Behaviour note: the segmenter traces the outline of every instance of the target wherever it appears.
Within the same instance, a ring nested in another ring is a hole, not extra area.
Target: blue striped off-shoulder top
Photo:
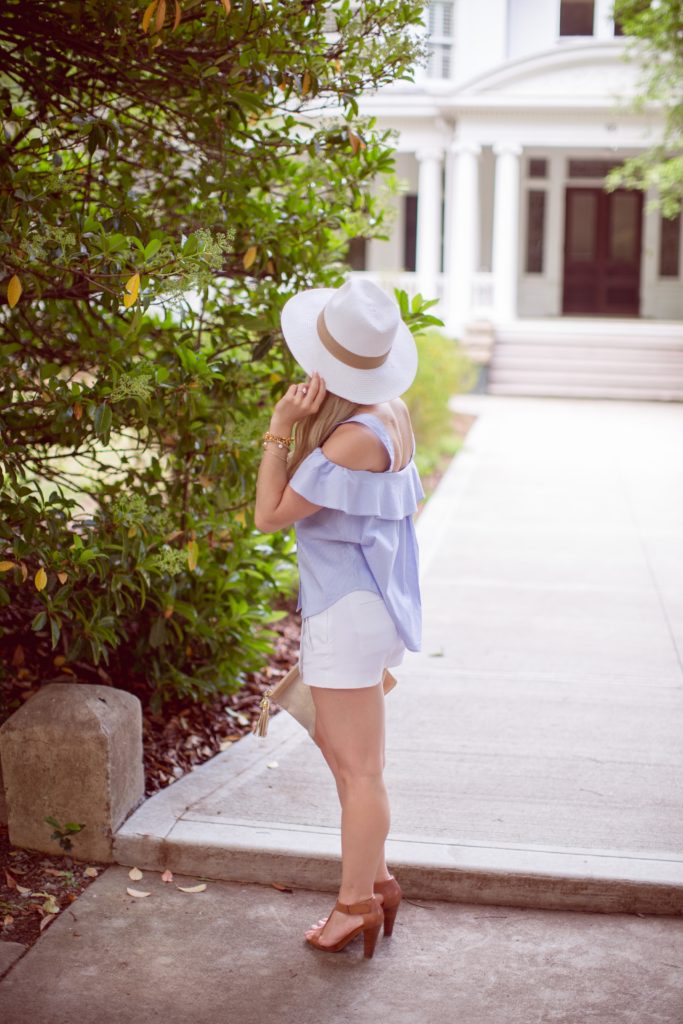
[[[419,578],[419,553],[413,516],[425,495],[414,459],[415,439],[413,434],[413,450],[410,461],[399,471],[391,470],[394,460],[393,443],[381,419],[372,413],[359,413],[342,422],[362,422],[379,437],[390,455],[389,469],[382,472],[344,467],[329,460],[319,445],[300,463],[289,481],[290,486],[308,500],[323,507],[315,513],[294,523],[297,543],[297,558],[300,578],[297,610],[305,617],[319,613],[352,590],[367,589],[380,594],[407,648],[413,651],[420,651],[422,626]]]

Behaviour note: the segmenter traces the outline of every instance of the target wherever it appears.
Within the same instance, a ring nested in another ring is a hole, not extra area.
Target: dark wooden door
[[[642,219],[642,192],[619,189],[609,194],[600,188],[570,187],[566,191],[563,293],[563,313],[574,314],[639,315],[640,307],[640,282]]]

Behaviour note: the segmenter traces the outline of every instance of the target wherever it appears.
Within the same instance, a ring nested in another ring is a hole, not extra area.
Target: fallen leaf
[[[7,870],[5,870],[5,874],[7,885],[11,888],[18,888],[16,880],[11,876]]]
[[[132,867],[128,873],[130,880],[137,881],[143,878],[143,873],[140,869],[136,867]]]
[[[201,883],[195,886],[189,887],[176,886],[181,891],[189,893],[196,893],[205,891],[207,887],[206,883]]]
[[[31,894],[33,889],[22,886],[15,882],[16,890],[23,895]]]
[[[41,932],[55,919],[55,915],[47,914],[41,919],[39,929]]]
[[[89,866],[84,869],[83,874],[86,878],[87,877],[93,878],[98,877],[99,872],[98,869],[92,866]]]
[[[173,881],[173,874],[170,869],[166,869],[161,876],[162,881],[166,883]]]
[[[274,882],[270,885],[279,891],[288,893],[292,893],[293,889],[292,888],[279,883]]]
[[[58,914],[60,910],[59,906],[56,902],[55,897],[50,894],[43,904],[43,908],[47,914]]]
[[[128,886],[126,890],[129,895],[140,898],[149,896],[151,892],[147,892],[134,889]]]
[[[267,763],[267,767],[270,768],[275,768],[279,767],[279,763],[277,761],[274,761]]]
[[[14,917],[10,914],[6,914],[3,921],[4,926],[8,926],[14,923]]]

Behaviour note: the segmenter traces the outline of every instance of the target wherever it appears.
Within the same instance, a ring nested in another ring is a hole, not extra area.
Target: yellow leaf
[[[82,417],[83,410],[82,406],[80,402],[76,402],[73,407],[73,412],[75,420],[80,420]]]
[[[181,891],[189,893],[196,893],[205,891],[207,887],[206,883],[201,883],[192,887],[188,887],[176,886]]]
[[[257,246],[250,246],[246,252],[243,258],[243,263],[244,269],[248,270],[253,264],[255,260],[257,252]]]
[[[130,538],[136,536],[137,532],[137,528],[135,525],[131,525],[128,530],[126,535]]]
[[[9,561],[2,561],[0,564],[0,572],[4,572],[16,567],[16,563]]]
[[[141,898],[149,896],[150,892],[141,891],[127,886],[126,892],[131,896]]]
[[[310,89],[311,81],[311,75],[307,70],[304,74],[302,81],[302,95],[306,95]]]
[[[140,869],[136,867],[132,867],[128,873],[130,880],[137,881],[143,878],[143,873]]]
[[[58,914],[60,910],[59,906],[56,902],[54,895],[49,895],[42,905],[44,910],[49,914]]]
[[[166,0],[159,0],[156,13],[155,24],[156,31],[160,32],[164,24],[166,16]]]
[[[38,591],[42,591],[45,587],[47,583],[47,575],[44,568],[42,566],[36,573],[34,579],[35,586]]]
[[[188,547],[188,565],[190,570],[194,570],[198,563],[198,546],[196,541],[193,540],[188,542],[187,549]]]
[[[123,301],[126,308],[129,308],[138,298],[140,283],[140,277],[139,273],[134,273],[126,283]]]
[[[58,580],[63,584],[67,581],[68,577],[67,573],[65,572],[58,572],[57,575]]]
[[[158,0],[153,0],[146,9],[143,15],[141,26],[144,32],[147,33],[152,16],[158,4]]]
[[[242,510],[237,512],[236,511],[234,518],[243,525],[245,525],[246,517],[246,513]]]
[[[231,5],[230,0],[221,0],[226,12],[226,14],[230,14],[231,9]]]
[[[178,0],[175,0],[175,14],[173,27],[173,31],[175,31],[180,23],[182,14],[181,6]]]
[[[53,665],[58,668],[63,666],[66,662],[66,658],[62,655],[57,655],[53,660]]]
[[[22,292],[22,286],[19,278],[17,275],[13,275],[8,284],[7,292],[8,303],[11,309],[17,304]]]
[[[25,563],[21,561],[20,565],[22,574],[22,582],[25,582],[28,576],[28,569]]]

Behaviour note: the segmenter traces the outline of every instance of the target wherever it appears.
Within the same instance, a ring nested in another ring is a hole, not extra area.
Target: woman
[[[418,550],[412,516],[424,494],[413,458],[415,441],[408,411],[399,395],[411,385],[417,369],[416,344],[395,303],[373,283],[353,277],[338,289],[308,289],[290,298],[282,310],[282,330],[289,349],[308,376],[304,384],[292,384],[273,410],[258,477],[254,524],[267,533],[295,526],[300,580],[298,608],[302,611],[300,669],[304,684],[310,685],[316,711],[315,740],[334,775],[341,806],[342,878],[334,910],[305,933],[307,941],[318,949],[336,952],[362,932],[365,956],[371,957],[383,921],[385,936],[391,933],[402,890],[385,863],[384,846],[391,815],[384,783],[384,669],[399,665],[406,649],[421,650],[421,606],[418,576]],[[296,423],[296,450],[290,454],[291,430]]]

